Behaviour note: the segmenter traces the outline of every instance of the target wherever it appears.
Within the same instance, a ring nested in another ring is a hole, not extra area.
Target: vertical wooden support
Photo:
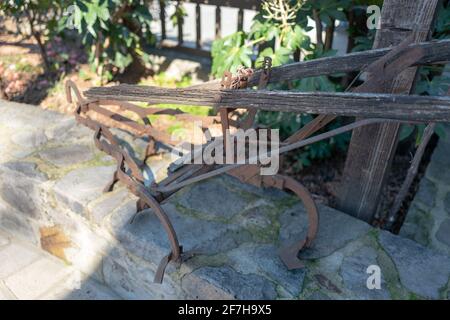
[[[218,6],[216,6],[216,16],[215,31],[215,35],[216,39],[222,38],[221,37],[221,8],[218,4]]]
[[[202,45],[201,36],[201,8],[199,3],[197,3],[196,6],[196,47],[197,49],[201,49]]]
[[[178,22],[177,26],[178,32],[178,46],[180,46],[184,43],[183,30],[183,22],[184,18],[180,13],[178,16]],[[177,12],[181,12],[180,11],[179,9],[182,4],[181,1],[178,1],[177,4]]]
[[[399,128],[399,124],[385,124],[365,127],[354,131],[351,142],[343,175],[343,185],[338,196],[338,205],[339,209],[365,221],[371,222],[375,216],[383,186],[397,145]],[[431,26],[435,16],[438,0],[385,0],[381,16],[381,28],[377,31],[374,48],[382,48],[398,44],[413,33],[415,42],[425,41],[429,37]],[[409,94],[412,88],[417,74],[417,68],[409,68],[399,75],[393,83],[391,92],[399,94]]]
[[[161,31],[161,40],[163,40],[167,39],[166,30],[166,25],[165,6],[165,0],[161,0],[159,1],[160,9],[160,13]]]
[[[238,31],[242,31],[243,30],[244,18],[244,10],[241,8],[239,8],[238,15],[238,20],[237,27]]]

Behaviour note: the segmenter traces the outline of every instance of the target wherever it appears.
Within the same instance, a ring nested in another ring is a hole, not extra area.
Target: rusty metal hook
[[[308,217],[308,229],[306,237],[302,240],[282,248],[280,248],[279,253],[280,258],[289,270],[302,268],[305,266],[298,257],[298,254],[302,249],[311,247],[313,241],[316,237],[318,229],[319,217],[317,206],[310,192],[298,181],[288,176],[277,175],[275,176],[262,176],[262,182],[264,186],[275,187],[282,190],[286,189],[291,191],[297,195],[303,203]]]

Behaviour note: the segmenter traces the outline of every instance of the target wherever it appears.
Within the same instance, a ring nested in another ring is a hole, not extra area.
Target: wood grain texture
[[[294,63],[272,68],[269,84],[288,80],[293,80],[322,75],[359,71],[368,65],[387,54],[392,49],[388,48],[377,49],[338,56],[329,57]],[[418,65],[424,65],[450,61],[450,40],[435,41],[413,44],[409,47],[414,48],[419,47],[423,49],[426,54],[419,62]],[[257,86],[261,71],[258,70],[249,81],[249,86]]]
[[[385,124],[370,126],[358,129],[353,132],[343,176],[343,183],[338,196],[338,208],[343,211],[368,222],[372,222],[378,210],[379,202],[391,162],[396,149],[398,140],[399,124]],[[383,7],[381,21],[381,28],[377,33],[374,48],[381,48],[399,44],[403,40],[413,34],[415,43],[427,40],[436,11],[438,0],[419,0],[415,1],[405,0],[385,0]],[[413,67],[405,70],[394,80],[388,92],[407,94],[411,92],[417,73],[417,68]]]
[[[120,85],[112,87],[94,87],[83,93],[90,99],[100,100],[135,101],[147,102],[151,104],[161,104],[166,103],[182,105],[198,105],[225,108],[240,108],[313,114],[328,114],[341,116],[372,117],[410,121],[418,121],[425,122],[429,121],[444,122],[450,121],[450,97],[438,97],[382,94],[350,93],[306,92],[253,90],[228,90],[176,89],[131,85]]]

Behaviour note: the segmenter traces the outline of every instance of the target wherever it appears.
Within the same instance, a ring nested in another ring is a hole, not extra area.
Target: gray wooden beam
[[[342,180],[342,186],[338,195],[338,208],[343,211],[368,222],[372,222],[379,206],[379,202],[386,179],[389,167],[396,150],[398,140],[399,124],[382,124],[362,128],[354,131],[352,137]],[[429,36],[432,23],[435,16],[438,0],[385,0],[382,11],[381,28],[377,33],[374,48],[381,48],[399,44],[404,39],[413,34],[415,42],[425,41]],[[417,67],[412,67],[401,73],[394,81],[390,92],[406,94],[411,92],[417,72]]]
[[[352,53],[340,56],[327,57],[318,59],[293,63],[272,68],[269,84],[288,80],[293,80],[322,75],[328,75],[349,72],[358,71],[390,52],[391,48],[382,48],[367,51]],[[426,42],[410,45],[411,49],[418,47],[422,48],[426,54],[417,64],[422,65],[450,62],[450,39]],[[256,71],[254,75],[249,81],[249,86],[256,86],[259,81],[260,71]]]
[[[371,117],[409,121],[427,121],[446,122],[450,121],[450,97],[436,97],[405,95],[345,93],[309,92],[279,91],[253,90],[236,90],[192,89],[188,88],[178,89],[131,85],[120,85],[112,87],[94,87],[83,93],[90,99],[101,100],[136,101],[147,102],[151,104],[161,104],[166,103],[182,105],[198,105],[225,108],[242,108],[275,111],[315,114],[329,114],[341,116]]]

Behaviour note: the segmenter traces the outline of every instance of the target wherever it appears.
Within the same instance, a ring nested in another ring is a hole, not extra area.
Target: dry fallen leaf
[[[57,226],[45,227],[40,228],[41,242],[41,246],[44,250],[68,263],[68,261],[65,255],[65,249],[71,246],[71,242],[69,238],[65,235],[61,227],[56,225]]]

